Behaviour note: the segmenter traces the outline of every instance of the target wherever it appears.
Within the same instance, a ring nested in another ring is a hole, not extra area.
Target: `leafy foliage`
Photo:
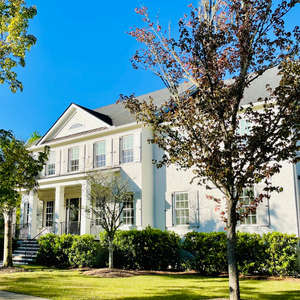
[[[50,266],[54,266],[62,268],[69,267],[82,267],[84,266],[93,267],[97,266],[102,263],[99,260],[99,250],[100,252],[99,242],[95,242],[93,235],[86,235],[78,236],[74,235],[66,234],[59,236],[51,233],[40,237],[38,241],[39,245],[39,249],[37,257],[37,263],[43,265]]]
[[[83,267],[85,266],[92,267],[96,265],[97,252],[99,247],[99,243],[94,241],[94,236],[85,234],[87,235],[77,236],[74,239],[71,247],[68,254],[69,258],[70,265],[74,267]]]
[[[143,230],[138,230],[118,231],[115,238],[114,242],[116,249],[115,261],[116,266],[127,269],[150,270],[165,270],[169,268],[176,269],[179,267],[180,258],[179,256],[180,240],[179,236],[172,232],[164,231],[148,227]]]
[[[46,146],[43,152],[39,152],[36,158],[32,156],[29,150],[27,150],[23,142],[16,139],[11,132],[0,129],[0,212],[10,208],[14,208],[19,204],[20,198],[19,190],[24,189],[28,191],[37,187],[37,176],[42,169],[47,159],[48,153],[48,149]]]
[[[274,276],[296,276],[300,271],[297,267],[296,263],[297,255],[296,253],[297,245],[300,241],[296,236],[277,232],[264,234],[261,236],[257,234],[244,233],[238,232],[237,237],[237,260],[240,272],[244,274],[251,275],[264,274]],[[202,233],[192,232],[185,235],[185,239],[183,243],[183,248],[195,255],[194,261],[190,264],[192,269],[195,269],[203,274],[209,275],[218,274],[226,272],[226,233]]]
[[[190,252],[195,256],[194,262],[191,267],[203,274],[215,274],[222,273],[226,272],[226,259],[227,261],[226,252],[226,233],[222,232],[202,233],[192,232],[186,234],[183,244],[183,249],[184,249]]]
[[[41,135],[36,131],[34,131],[30,137],[29,139],[28,139],[26,144],[29,145],[33,144],[33,143],[41,138]]]
[[[18,66],[25,67],[25,55],[35,43],[36,39],[34,36],[28,33],[29,20],[33,18],[36,15],[37,11],[35,7],[27,7],[24,0],[2,0],[0,3],[0,29],[1,33],[0,42],[0,83],[7,83],[9,86],[12,92],[23,89],[22,83],[17,79],[17,73],[12,70]]]
[[[295,275],[300,273],[299,268],[297,272],[297,263],[296,265],[297,256],[296,249],[299,244],[300,240],[294,236],[286,234],[276,233],[271,233],[263,235],[261,242],[265,249],[265,257],[261,267],[263,272],[265,269],[268,274],[273,275],[278,275],[282,276]]]
[[[145,6],[135,11],[141,16],[146,26],[139,28],[134,28],[129,34],[143,46],[132,58],[133,67],[150,70],[160,77],[168,89],[171,96],[161,105],[156,105],[153,99],[141,101],[134,96],[120,96],[126,107],[135,114],[137,121],[153,129],[154,134],[150,142],[156,144],[164,151],[164,155],[156,162],[157,166],[174,164],[181,169],[192,168],[197,183],[205,185],[208,190],[216,186],[223,196],[218,198],[208,193],[208,198],[216,201],[219,207],[226,207],[221,212],[221,217],[226,223],[231,299],[239,299],[238,273],[235,253],[236,241],[235,230],[238,220],[244,218],[250,211],[243,210],[241,215],[239,200],[244,189],[260,183],[264,186],[258,195],[251,202],[253,208],[275,191],[280,192],[283,188],[272,184],[271,177],[280,172],[283,161],[295,162],[300,130],[300,64],[299,55],[300,33],[298,25],[290,32],[285,29],[284,17],[299,1],[280,1],[276,4],[270,0],[203,0],[199,7],[190,6],[190,12],[178,21],[178,38],[172,38],[170,33],[157,21],[152,21]],[[281,81],[277,87],[266,86],[266,95],[263,99],[253,96],[248,105],[241,105],[246,89],[255,80],[259,81],[262,75],[269,69],[276,66]],[[245,120],[250,126],[248,132],[241,133],[241,120]],[[253,105],[260,101],[261,110]]]
[[[98,224],[104,229],[107,234],[109,245],[109,268],[113,268],[113,256],[114,246],[113,242],[116,231],[121,226],[122,222],[121,218],[125,202],[132,200],[133,193],[130,191],[128,183],[122,179],[121,174],[114,174],[104,175],[99,173],[90,175],[88,179],[89,185],[90,186],[89,197],[91,205],[87,210],[93,214],[97,219]]]
[[[8,266],[12,265],[12,217],[14,209],[20,204],[21,197],[20,192],[22,190],[29,191],[34,189],[38,186],[37,177],[40,171],[42,170],[47,158],[49,150],[46,146],[43,152],[38,152],[35,158],[22,141],[16,139],[12,133],[12,132],[0,129],[0,211],[3,215],[5,220],[5,234],[4,257],[4,266]]]

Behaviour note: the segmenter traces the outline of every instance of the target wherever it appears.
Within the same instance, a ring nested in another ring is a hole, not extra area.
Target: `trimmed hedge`
[[[227,272],[226,233],[222,232],[203,233],[194,232],[186,233],[183,243],[176,233],[148,228],[141,230],[117,231],[114,243],[115,247],[114,256],[114,266],[118,268],[144,270],[164,270],[168,269],[177,270],[193,269],[205,275],[213,275]],[[280,276],[295,276],[300,274],[297,268],[297,245],[300,240],[293,235],[284,234],[275,232],[262,235],[238,232],[237,237],[237,257],[240,274],[262,274]],[[80,236],[47,234],[38,240],[40,247],[37,258],[37,263],[48,266],[65,267],[103,267],[107,265],[108,255],[106,236],[103,232],[100,236],[100,243],[94,240],[93,235],[86,235]]]
[[[51,233],[43,236],[38,239],[39,246],[39,250],[37,256],[37,263],[42,265],[60,267],[60,268],[69,267],[82,267],[86,266],[91,267],[98,266],[99,264],[97,260],[98,256],[99,247],[99,243],[94,240],[94,236],[90,235],[86,235],[78,236],[67,234],[61,235],[59,236]]]
[[[173,232],[163,231],[149,227],[148,227],[143,230],[139,230],[117,231],[114,241],[115,248],[114,255],[114,263],[115,267],[127,269],[146,270],[155,270],[178,269],[180,264],[180,257],[179,253],[180,249],[180,237]],[[107,247],[107,243],[105,240],[105,234],[100,234],[100,238],[104,247]]]
[[[293,235],[284,234],[276,232],[265,234],[261,236],[257,234],[243,233],[237,232],[237,257],[240,274],[262,274],[279,276],[294,276],[300,273],[297,269],[297,246],[299,239]],[[189,266],[203,274],[210,275],[227,272],[226,236],[226,233],[202,233],[192,232],[185,235],[185,239],[183,243],[183,249],[190,252],[194,255],[194,259],[190,261]]]
[[[225,233],[221,232],[213,232],[209,233],[197,232],[190,232],[185,235],[185,238],[182,246],[184,250],[190,252],[194,255],[194,259],[189,262],[190,269],[194,269],[203,274],[215,274],[219,273],[226,272],[227,268],[226,241],[226,237]]]

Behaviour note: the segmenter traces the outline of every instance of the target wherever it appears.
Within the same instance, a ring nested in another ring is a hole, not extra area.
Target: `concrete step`
[[[28,254],[30,254],[28,255],[33,254],[37,254],[37,251],[33,250],[22,250],[18,249],[14,251],[14,254],[20,254],[18,255],[25,254],[23,255]]]
[[[36,252],[35,254],[15,254],[14,252],[13,257],[14,258],[24,257],[29,258],[36,258],[37,256]]]
[[[25,263],[23,264],[27,263],[31,263],[35,262],[35,259],[33,258],[14,258],[13,261],[13,263],[17,263],[15,262],[21,263]]]
[[[23,250],[29,249],[38,250],[39,248],[39,246],[27,246],[21,245],[18,247],[16,248],[20,250],[25,249]]]
[[[34,263],[36,259],[39,248],[38,242],[35,240],[18,240],[18,248],[14,251],[13,256],[13,263],[16,264],[25,264]]]

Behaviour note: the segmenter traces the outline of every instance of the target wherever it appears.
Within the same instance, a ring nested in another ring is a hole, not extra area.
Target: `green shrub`
[[[172,232],[163,231],[149,227],[145,228],[147,229],[141,230],[117,231],[114,242],[115,246],[114,261],[116,267],[129,269],[148,270],[156,270],[177,269],[180,263],[179,254],[180,244],[180,240],[179,236]]]
[[[197,232],[191,232],[186,234],[183,243],[183,249],[193,254],[195,258],[191,263],[191,268],[192,268],[203,274],[216,274],[228,271],[227,270],[226,240],[226,234],[223,232],[213,232],[209,233]]]
[[[38,264],[48,266],[58,266],[58,263],[56,257],[56,253],[55,248],[57,236],[54,234],[50,233],[40,237],[38,240],[39,248],[36,261]]]
[[[237,232],[237,247],[236,252],[239,270],[240,273],[245,274],[254,274],[261,273],[261,265],[265,258],[265,248],[261,242],[262,237],[258,234],[252,233],[247,233]]]
[[[245,274],[261,274],[287,276],[294,276],[299,274],[296,261],[297,257],[296,250],[299,239],[292,235],[284,234],[275,232],[262,235],[250,233],[245,233],[237,232],[237,245],[236,254],[240,273]],[[191,262],[191,267],[204,274],[212,275],[219,273],[227,272],[226,233],[202,233],[192,232],[185,235],[185,239],[183,243],[183,249],[192,253],[196,257]]]
[[[78,236],[74,235],[66,234],[60,236],[53,234],[47,234],[39,238],[38,242],[40,247],[38,252],[37,259],[37,263],[42,265],[60,267],[58,268],[73,267],[78,267],[87,266],[92,267],[96,266],[101,265],[101,261],[99,260],[103,258],[99,254],[99,242],[95,242],[93,235],[86,235]]]
[[[75,236],[72,244],[68,251],[69,262],[72,267],[86,267],[84,266],[91,267],[96,266],[97,258],[97,254],[99,246],[99,243],[94,241],[94,236],[86,234],[86,235],[79,236]]]
[[[68,267],[71,265],[69,261],[69,253],[73,243],[74,243],[75,236],[70,234],[64,234],[60,236],[56,236],[54,248],[55,257],[56,261],[56,266],[61,267]]]
[[[261,266],[262,271],[263,271],[270,275],[277,275],[284,276],[291,275],[293,276],[299,274],[299,270],[297,270],[297,244],[299,243],[299,239],[295,235],[281,234],[283,233],[274,232],[272,233],[265,234],[262,236],[261,243],[265,250],[265,259]]]

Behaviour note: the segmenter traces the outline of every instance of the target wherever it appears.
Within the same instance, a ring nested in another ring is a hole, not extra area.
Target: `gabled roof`
[[[249,87],[245,89],[244,97],[240,105],[246,105],[251,102],[256,103],[258,98],[264,98],[270,95],[268,93],[266,90],[266,85],[269,84],[273,88],[279,85],[280,77],[277,73],[279,68],[275,67],[266,71],[259,77],[251,83]],[[120,103],[116,103],[110,105],[101,107],[94,110],[94,111],[105,115],[110,117],[114,126],[119,126],[135,122],[135,117]],[[153,103],[159,106],[165,102],[170,98],[170,94],[169,89],[165,88],[144,95],[138,96],[137,99],[146,101],[149,100],[149,97],[153,98]],[[183,84],[179,87],[179,93],[182,93],[188,89],[192,88],[192,84],[187,83]]]
[[[75,106],[83,110],[92,116],[105,123],[107,127],[124,125],[132,123],[136,121],[135,116],[126,109],[122,103],[117,103],[101,107],[93,110],[77,104],[71,103],[58,119],[47,132],[38,142],[37,144],[43,144],[52,130],[63,117],[70,108],[71,106]],[[269,84],[273,88],[279,85],[280,77],[278,74],[278,68],[274,67],[264,72],[262,76],[253,81],[249,87],[245,89],[244,97],[240,105],[246,105],[251,102],[256,103],[258,98],[264,98],[268,96],[268,92],[266,90],[266,85]],[[148,101],[151,96],[155,105],[159,106],[170,99],[170,94],[169,89],[166,88],[149,93],[136,97],[142,101]],[[189,83],[185,83],[179,86],[179,93],[182,93],[194,87]],[[98,127],[103,129],[103,125]],[[69,136],[65,136],[66,139]]]
[[[110,117],[95,110],[92,110],[90,109],[77,104],[75,105],[81,108],[87,112],[93,115],[99,119],[112,126],[113,124],[112,119]]]
[[[41,139],[35,144],[37,145],[42,144],[47,141],[55,139],[62,139],[62,138],[62,137],[57,138],[52,136],[55,135],[59,132],[58,129],[62,124],[68,120],[69,115],[77,109],[82,110],[86,113],[88,113],[92,118],[96,118],[98,123],[96,124],[100,127],[95,126],[99,129],[103,130],[103,128],[111,127],[112,125],[112,121],[110,117],[95,111],[82,106],[78,105],[74,103],[71,103],[55,122]],[[74,135],[75,134],[71,134],[69,135],[65,135],[63,138],[66,138],[67,138]],[[87,132],[90,130],[84,130]],[[77,134],[76,132],[75,135]]]

